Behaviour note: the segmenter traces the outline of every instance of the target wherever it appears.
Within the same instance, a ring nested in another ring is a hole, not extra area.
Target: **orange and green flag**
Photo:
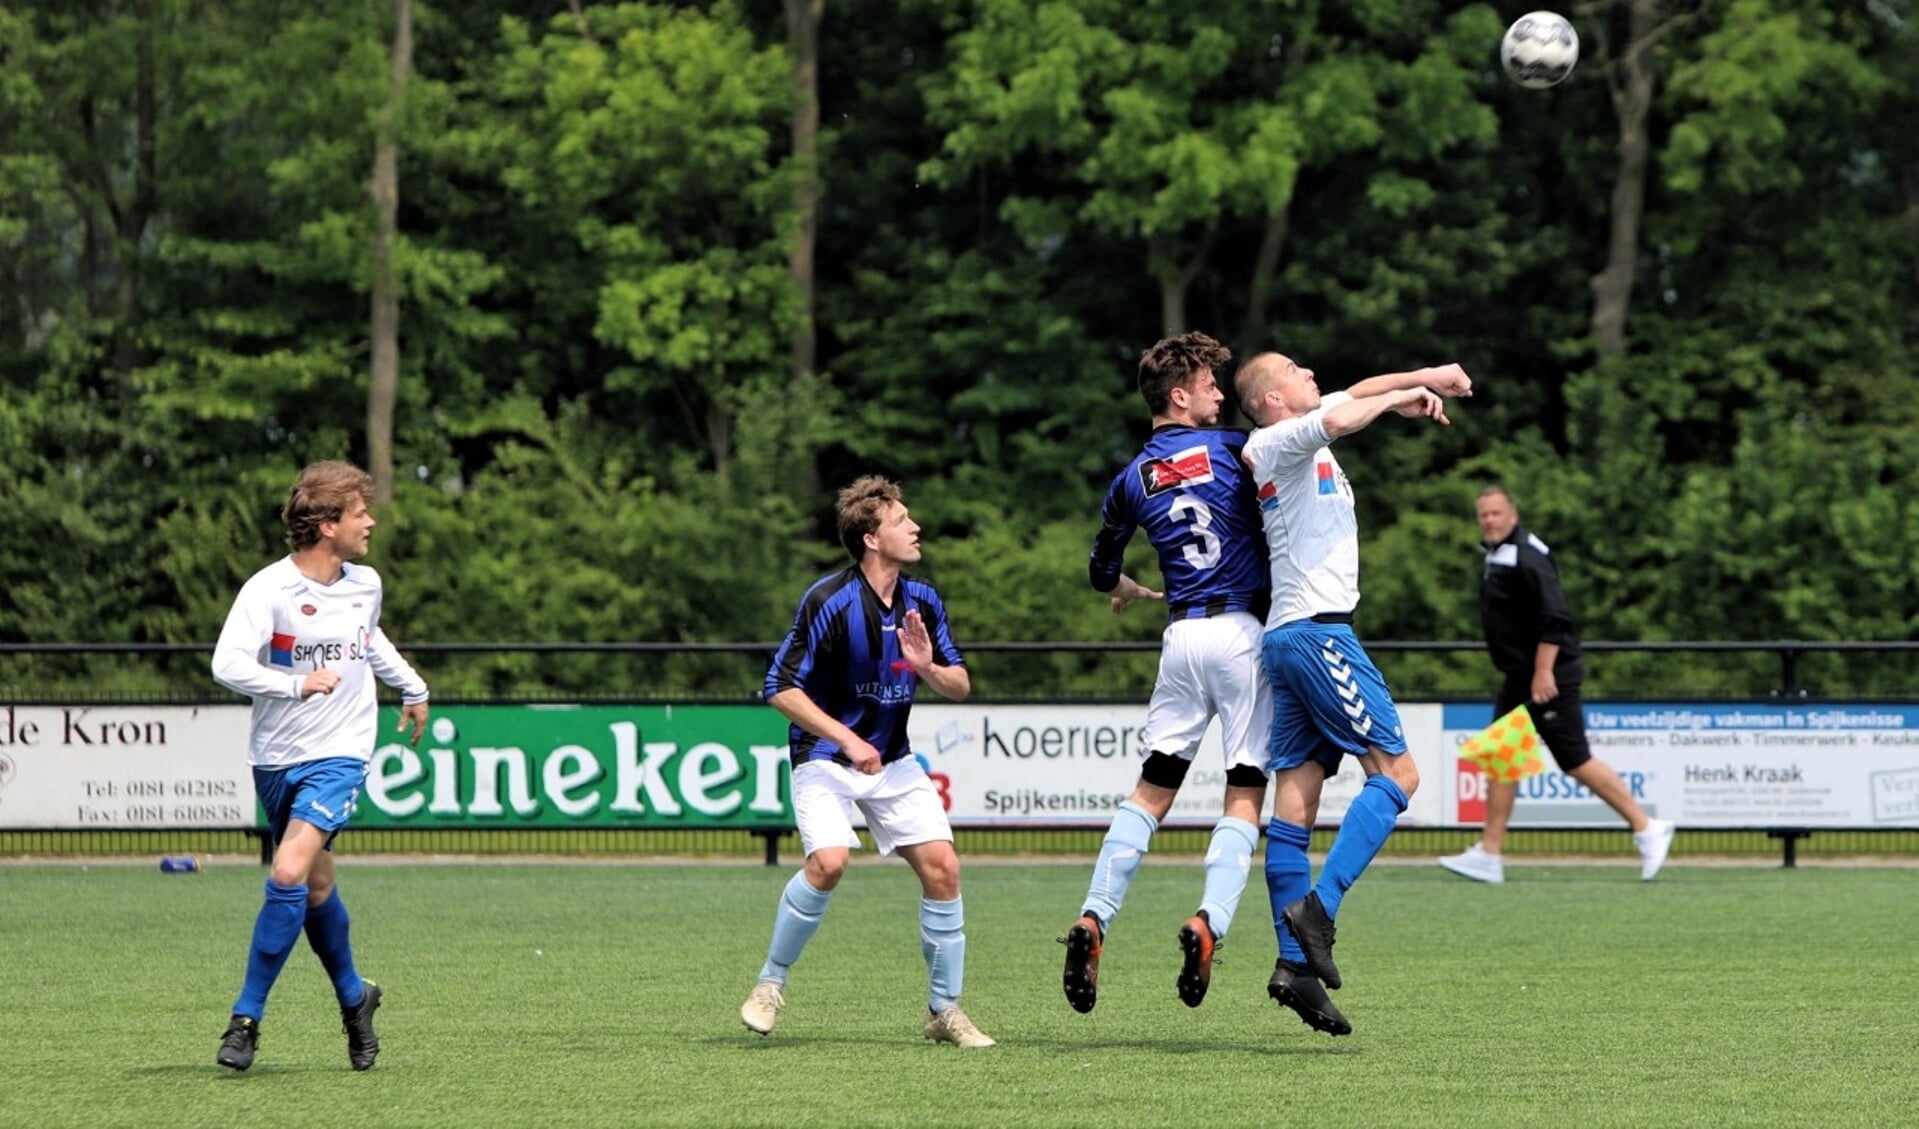
[[[1500,718],[1460,747],[1459,757],[1477,764],[1489,779],[1498,782],[1515,782],[1539,773],[1545,766],[1541,751],[1541,742],[1528,708],[1522,704]]]

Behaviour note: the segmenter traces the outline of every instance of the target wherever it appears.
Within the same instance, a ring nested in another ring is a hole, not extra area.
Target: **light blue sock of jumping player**
[[[308,887],[304,885],[281,885],[269,879],[265,885],[265,899],[256,920],[242,990],[232,1009],[233,1014],[252,1017],[257,1021],[263,1018],[267,997],[299,936],[306,916]]]
[[[767,959],[758,978],[784,984],[791,966],[795,963],[818,928],[832,895],[832,891],[819,891],[808,882],[803,870],[794,875],[783,891],[777,912]]]
[[[1304,964],[1304,954],[1297,941],[1285,926],[1282,914],[1284,907],[1305,896],[1311,887],[1311,866],[1307,851],[1311,837],[1309,829],[1300,825],[1282,821],[1275,817],[1268,824],[1265,870],[1273,921],[1281,955],[1285,960],[1298,964]]]
[[[1315,887],[1328,918],[1336,918],[1344,896],[1374,858],[1394,828],[1397,817],[1408,806],[1408,797],[1394,781],[1381,773],[1368,778],[1342,820]]]
[[[1109,931],[1158,826],[1157,821],[1143,808],[1130,800],[1121,803],[1110,825],[1095,863],[1094,873],[1082,911],[1096,915],[1104,931]]]
[[[1200,907],[1206,914],[1215,939],[1223,939],[1229,931],[1248,879],[1252,854],[1257,845],[1260,830],[1251,822],[1226,816],[1219,821],[1211,838],[1204,863],[1204,882]]]
[[[357,1007],[364,999],[364,983],[355,965],[349,937],[350,917],[336,886],[320,906],[309,906],[305,918],[305,933],[310,946],[321,961],[333,984],[339,1004],[344,1008]]]
[[[921,943],[929,974],[929,1008],[936,1013],[957,1003],[962,993],[966,942],[963,930],[963,900],[957,897],[947,902],[923,897],[920,904]]]

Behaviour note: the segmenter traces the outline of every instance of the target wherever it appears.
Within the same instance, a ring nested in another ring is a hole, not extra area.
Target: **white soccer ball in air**
[[[1507,30],[1500,44],[1500,60],[1509,77],[1522,86],[1538,89],[1558,84],[1570,75],[1579,57],[1578,36],[1570,22],[1556,12],[1536,11],[1520,17]]]

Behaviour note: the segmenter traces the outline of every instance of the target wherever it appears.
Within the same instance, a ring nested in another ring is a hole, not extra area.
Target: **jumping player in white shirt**
[[[359,975],[351,951],[348,914],[336,888],[330,842],[352,815],[377,735],[376,676],[404,694],[399,727],[417,744],[428,717],[427,686],[380,629],[382,584],[374,569],[350,563],[366,554],[375,521],[368,511],[370,477],[349,463],[329,461],[307,466],[293,487],[282,514],[292,553],[255,573],[240,590],[216,644],[211,671],[220,684],[253,698],[248,757],[275,847],[264,903],[255,922],[243,986],[215,1061],[242,1072],[253,1063],[268,993],[303,930],[332,981],[342,1014],[352,1069],[372,1067],[380,1047],[372,1022],[382,989]]]
[[[1204,333],[1192,332],[1158,342],[1142,356],[1136,382],[1152,416],[1153,430],[1142,451],[1114,478],[1102,509],[1102,522],[1088,565],[1092,588],[1109,594],[1115,614],[1134,599],[1165,599],[1169,614],[1145,728],[1146,757],[1135,790],[1116,812],[1101,847],[1080,917],[1061,940],[1068,946],[1062,982],[1067,1000],[1081,1013],[1094,1009],[1102,945],[1160,822],[1166,817],[1212,719],[1219,717],[1224,758],[1225,803],[1207,850],[1200,907],[1178,932],[1184,960],[1175,984],[1182,1002],[1197,1008],[1208,990],[1215,949],[1229,931],[1249,873],[1267,781],[1265,740],[1270,721],[1270,695],[1259,672],[1259,643],[1270,588],[1265,541],[1248,471],[1240,457],[1246,434],[1217,427],[1224,397],[1213,371],[1230,363],[1231,353]],[[1165,593],[1146,588],[1122,573],[1123,552],[1136,529],[1142,529],[1157,553]]]
[[[1365,379],[1346,392],[1321,396],[1312,371],[1275,352],[1256,356],[1236,373],[1236,392],[1255,427],[1244,453],[1252,471],[1270,552],[1272,599],[1261,653],[1273,700],[1269,767],[1276,786],[1266,859],[1267,883],[1281,953],[1267,991],[1311,1026],[1335,1036],[1352,1030],[1324,993],[1342,982],[1331,956],[1335,920],[1345,894],[1376,855],[1420,782],[1389,690],[1351,628],[1358,589],[1358,533],[1351,488],[1328,444],[1362,429],[1387,412],[1449,424],[1441,397],[1471,395],[1471,380],[1457,364]],[[1314,887],[1307,849],[1325,778],[1335,773],[1347,754],[1358,759],[1368,778],[1346,814]]]

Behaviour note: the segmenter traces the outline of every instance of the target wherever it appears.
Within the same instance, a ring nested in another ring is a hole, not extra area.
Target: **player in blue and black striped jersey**
[[[855,563],[809,587],[766,676],[764,695],[789,721],[793,807],[806,861],[783,890],[766,961],[740,1014],[744,1025],[763,1035],[770,1032],[784,1003],[784,988],[791,968],[814,933],[859,841],[849,817],[857,804],[882,855],[900,854],[921,880],[920,937],[929,975],[928,1011],[922,1027],[927,1038],[971,1048],[995,1045],[959,1008],[965,953],[959,862],[942,800],[908,745],[908,716],[920,681],[948,699],[962,702],[970,693],[970,677],[949,629],[943,603],[932,585],[902,571],[921,558],[918,530],[893,482],[867,475],[841,492],[838,501],[839,538]]]
[[[1143,450],[1112,481],[1088,565],[1093,588],[1109,594],[1115,614],[1134,599],[1165,599],[1170,615],[1144,733],[1147,752],[1137,787],[1115,814],[1099,854],[1080,918],[1068,931],[1063,986],[1070,1004],[1083,1013],[1095,1007],[1102,945],[1155,832],[1167,815],[1212,718],[1220,719],[1226,782],[1224,807],[1207,852],[1201,907],[1178,932],[1184,958],[1176,984],[1183,1003],[1197,1007],[1208,989],[1215,945],[1226,936],[1245,885],[1266,786],[1266,742],[1271,698],[1259,667],[1260,635],[1270,596],[1267,548],[1260,511],[1241,452],[1246,435],[1218,427],[1223,396],[1213,371],[1230,363],[1231,352],[1203,333],[1192,332],[1158,342],[1141,357],[1137,385],[1152,415],[1153,430]],[[1148,589],[1122,573],[1123,550],[1139,528],[1157,552],[1165,592]]]
[[[794,768],[816,760],[834,761],[863,771],[866,748],[876,750],[881,767],[909,756],[907,721],[919,677],[901,650],[899,629],[912,614],[924,625],[938,667],[964,677],[964,660],[952,640],[943,603],[931,583],[904,573],[897,576],[897,597],[889,607],[856,564],[816,581],[803,597],[791,630],[776,653],[764,683],[763,697],[779,706],[778,696],[792,690],[803,691],[807,700],[860,740],[846,745],[833,735],[814,732],[797,719],[789,726],[790,756]]]

